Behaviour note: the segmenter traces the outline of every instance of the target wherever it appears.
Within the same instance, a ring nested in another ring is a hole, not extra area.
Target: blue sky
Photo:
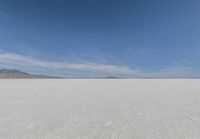
[[[136,77],[200,77],[200,7],[200,1],[196,0],[106,0],[28,0],[0,0],[0,68],[15,68],[29,72],[39,74],[46,74],[73,77],[100,77],[105,76]]]

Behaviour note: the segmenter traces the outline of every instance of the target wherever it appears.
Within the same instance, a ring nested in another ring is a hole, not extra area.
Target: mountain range
[[[18,70],[14,69],[0,69],[0,79],[22,79],[20,78],[25,79],[43,79],[58,78],[62,78],[60,77],[51,76],[43,75],[38,75],[32,74]]]

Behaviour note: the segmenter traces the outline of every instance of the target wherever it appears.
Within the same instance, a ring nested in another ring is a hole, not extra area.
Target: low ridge
[[[21,79],[27,78],[34,79],[38,79],[42,78],[40,79],[45,78],[43,79],[48,78],[62,78],[60,77],[49,76],[43,75],[36,75],[24,72],[19,70],[13,69],[0,69],[0,79],[18,79],[23,78]]]

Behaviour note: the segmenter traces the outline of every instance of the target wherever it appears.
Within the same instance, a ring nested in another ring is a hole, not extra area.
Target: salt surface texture
[[[0,139],[200,139],[200,80],[185,79],[171,79],[173,80],[158,79],[118,80],[110,79],[112,80],[95,80],[91,79],[87,80],[71,79],[64,80],[60,79],[56,80],[0,80]]]

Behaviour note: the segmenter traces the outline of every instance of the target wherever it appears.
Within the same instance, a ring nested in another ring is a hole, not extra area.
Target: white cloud
[[[147,72],[136,69],[133,69],[127,66],[114,65],[110,64],[90,63],[91,62],[77,63],[67,63],[63,62],[49,61],[35,58],[28,56],[12,53],[4,52],[0,51],[0,64],[11,64],[18,65],[26,67],[42,68],[54,70],[71,71],[83,72],[90,73],[96,73],[104,75],[113,75],[123,77],[176,77],[181,75],[185,73],[188,69],[188,68],[180,66],[174,66],[159,70],[160,71],[151,72]]]

